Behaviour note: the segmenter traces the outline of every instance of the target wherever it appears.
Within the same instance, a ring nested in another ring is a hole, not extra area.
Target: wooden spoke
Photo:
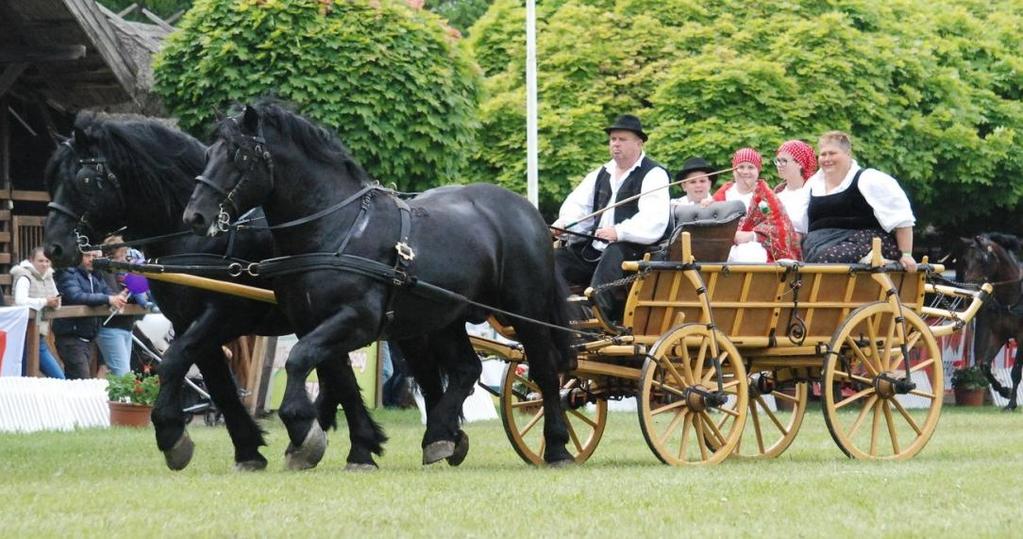
[[[678,428],[680,424],[684,423],[688,424],[690,414],[686,411],[681,411],[675,415],[671,422],[665,430],[663,436],[661,436],[661,442],[665,443],[674,432]]]
[[[784,434],[788,430],[786,426],[782,425],[776,414],[770,412],[770,411],[765,404],[764,408],[768,417],[774,425],[778,431]]]
[[[578,410],[568,410],[568,413],[577,418],[584,423],[594,428],[598,428],[598,422]]]
[[[794,403],[798,402],[798,396],[789,395],[785,393],[779,391],[775,391],[770,394],[777,400],[780,399],[790,402],[788,403]]]
[[[874,383],[871,379],[856,375],[843,371],[839,371],[835,370],[836,377],[841,377],[840,381],[857,381],[866,384],[871,385]]]
[[[684,388],[680,389],[666,384],[662,382],[653,381],[652,384],[655,388],[665,392],[670,393],[680,398],[684,398]]]
[[[935,362],[935,358],[929,358],[914,365],[910,367],[910,372],[917,372],[927,368]]]
[[[937,395],[920,390],[914,389],[909,392],[909,394],[926,398],[933,400],[937,398]]]
[[[535,426],[544,415],[542,406],[535,414],[532,418],[521,431],[522,435],[528,434],[531,429]]]
[[[898,400],[893,399],[891,402],[894,407],[898,410],[900,414],[907,423],[918,436],[923,433],[921,428]]]
[[[726,443],[725,438],[705,410],[699,414],[706,427],[704,428],[709,428],[715,444],[718,448]]]
[[[709,456],[707,447],[705,442],[706,438],[706,434],[704,431],[704,423],[700,417],[696,417],[694,420],[696,428],[697,438],[696,442],[699,448],[701,460],[707,460]]]
[[[867,415],[869,411],[873,409],[873,407],[877,400],[877,396],[873,394],[861,410],[858,416],[849,431],[850,436],[855,436]]]
[[[898,454],[901,450],[899,445],[897,428],[894,422],[894,418],[888,403],[890,401],[883,401],[881,407],[884,414],[885,421],[888,427],[888,432],[892,446],[893,454]]]
[[[683,430],[678,453],[678,459],[685,462],[688,445],[688,441],[693,422],[693,416],[686,414],[684,421]]]
[[[881,415],[879,406],[875,404],[873,411],[870,440],[870,455],[875,457],[878,456],[878,442],[880,427],[880,421]]]
[[[757,448],[760,453],[764,453],[766,450],[762,431],[759,418],[759,413],[755,406],[750,406],[750,417],[753,423],[756,445],[757,443]],[[757,398],[760,399],[759,395]]]
[[[862,364],[869,370],[871,375],[876,376],[880,374],[880,369],[876,366],[873,363],[863,352],[852,336],[847,336],[845,340],[847,346],[859,359]]]
[[[662,413],[670,411],[678,408],[686,406],[686,400],[680,400],[655,409],[651,411],[652,415],[658,415]]]
[[[875,391],[873,387],[868,387],[850,396],[835,404],[835,408],[838,409],[850,404],[858,400],[867,395],[873,394]]]

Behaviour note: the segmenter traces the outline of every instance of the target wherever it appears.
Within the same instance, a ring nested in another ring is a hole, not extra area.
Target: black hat
[[[715,171],[714,167],[704,159],[700,157],[694,157],[685,161],[681,170],[676,175],[676,180],[682,180],[689,172],[702,172],[711,173]],[[714,182],[714,178],[710,178],[712,184]]]
[[[612,130],[626,130],[634,132],[640,137],[642,141],[646,142],[648,138],[647,134],[643,130],[639,118],[633,115],[625,114],[619,116],[611,126],[605,128],[605,132],[609,135]]]

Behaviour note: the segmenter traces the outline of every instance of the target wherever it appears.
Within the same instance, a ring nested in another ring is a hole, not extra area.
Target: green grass
[[[811,407],[799,437],[787,453],[772,461],[731,461],[709,468],[673,468],[661,465],[647,449],[634,414],[614,413],[600,446],[589,463],[563,470],[537,469],[520,462],[506,440],[499,421],[469,424],[471,448],[467,461],[458,469],[442,464],[423,469],[419,447],[423,429],[415,411],[376,411],[391,438],[379,472],[358,474],[343,472],[347,434],[332,432],[326,459],[313,471],[294,473],[282,470],[286,433],[277,419],[266,420],[269,445],[263,453],[272,461],[267,472],[242,474],[232,471],[232,449],[224,427],[190,426],[197,449],[191,466],[180,473],[166,470],[150,429],[84,430],[70,433],[0,434],[0,537],[194,537],[307,536],[384,537],[491,536],[514,537],[837,536],[961,536],[1008,537],[1023,534],[1023,415],[1001,413],[997,408],[967,409],[946,406],[934,438],[919,456],[904,464],[849,461],[832,442],[818,408]]]

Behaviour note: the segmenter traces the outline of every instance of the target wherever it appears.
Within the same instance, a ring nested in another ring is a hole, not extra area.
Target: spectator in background
[[[55,309],[60,307],[61,302],[50,261],[45,255],[43,247],[34,247],[27,259],[11,270],[15,305],[26,306],[38,311],[47,308]],[[40,338],[39,347],[39,369],[45,376],[64,380],[65,376],[61,366],[50,350],[47,340],[49,332],[49,322],[41,321],[38,325]]]
[[[132,346],[132,329],[135,323],[141,316],[115,315],[105,319],[99,327],[96,342],[106,365],[112,374],[119,375],[127,373],[130,369]],[[132,303],[136,303],[148,307],[148,299],[144,293],[132,294],[126,288],[124,283],[125,271],[97,271],[96,273],[113,292],[123,295]],[[123,238],[116,234],[105,239],[103,253],[114,262],[127,262],[128,247],[115,245],[123,243]]]
[[[62,296],[63,305],[84,305],[97,306],[108,305],[115,309],[122,309],[127,302],[126,294],[116,294],[97,276],[93,272],[92,260],[102,254],[98,251],[89,251],[81,254],[81,262],[79,266],[58,271],[55,278],[58,290]],[[66,377],[72,379],[90,377],[90,359],[95,349],[95,342],[102,318],[98,317],[78,317],[53,320],[52,329],[55,335],[57,350],[64,363]]]

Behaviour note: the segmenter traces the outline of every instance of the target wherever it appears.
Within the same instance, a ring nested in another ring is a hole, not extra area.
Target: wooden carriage
[[[641,428],[650,448],[662,462],[677,465],[715,464],[730,456],[774,457],[785,451],[797,434],[807,407],[810,383],[820,382],[822,410],[834,441],[850,458],[906,460],[922,450],[934,432],[942,405],[944,380],[940,351],[934,336],[956,332],[977,313],[990,286],[974,291],[928,284],[925,277],[944,268],[923,264],[921,272],[907,273],[880,258],[880,240],[876,240],[869,264],[700,264],[695,261],[690,233],[680,233],[667,261],[625,262],[624,269],[639,272],[630,290],[622,329],[608,326],[594,309],[594,319],[579,327],[599,327],[603,336],[580,347],[577,370],[565,376],[561,394],[570,430],[570,450],[581,463],[596,449],[605,427],[609,400],[636,396]],[[472,338],[479,354],[509,361],[499,393],[502,420],[513,447],[524,460],[540,465],[543,451],[540,391],[529,379],[520,347],[480,338]],[[924,307],[925,293],[961,298],[962,311]],[[498,328],[512,338],[512,328]]]

